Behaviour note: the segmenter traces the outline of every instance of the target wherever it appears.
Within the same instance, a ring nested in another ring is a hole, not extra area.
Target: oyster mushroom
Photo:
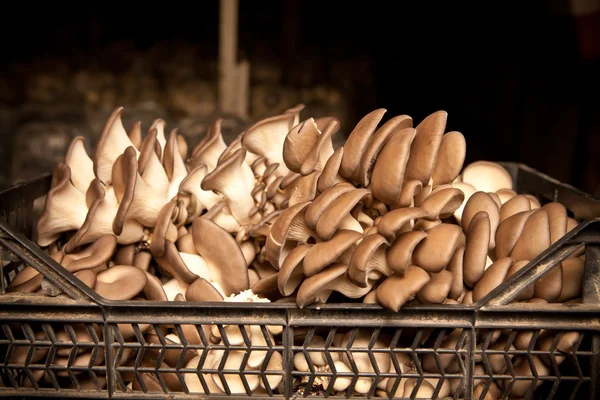
[[[223,139],[221,129],[222,119],[220,118],[214,120],[204,137],[193,150],[189,164],[192,169],[200,165],[205,165],[208,173],[212,172],[220,162],[219,157],[223,154],[227,147]]]
[[[76,189],[85,194],[91,182],[95,179],[93,166],[93,162],[90,157],[89,157],[85,148],[85,138],[82,136],[78,136],[73,139],[70,144],[64,159],[64,164],[69,166],[71,173],[71,180]]]
[[[337,229],[350,229],[362,232],[363,230],[357,220],[350,215],[350,211],[356,206],[358,202],[364,199],[369,193],[368,189],[354,189],[341,195],[332,202],[327,207],[320,216],[316,224],[316,232],[319,237],[324,240],[329,240],[333,235]]]
[[[414,297],[418,291],[424,287],[430,279],[430,275],[424,270],[416,266],[411,265],[406,270],[405,274],[402,276],[395,274],[385,279],[377,288],[376,294],[377,302],[388,309],[397,312],[406,302]]]
[[[363,236],[358,232],[351,230],[342,229],[337,231],[329,240],[317,243],[308,249],[303,261],[303,272],[306,277],[312,276],[321,271],[328,266],[339,260],[344,263],[341,259],[344,253],[351,249]]]
[[[176,129],[173,129],[169,136],[165,146],[162,163],[169,182],[167,198],[171,199],[178,193],[180,184],[185,177],[187,176],[188,172],[183,159],[182,159],[177,139],[179,136]]]
[[[432,175],[433,187],[453,182],[461,172],[466,155],[466,142],[462,133],[455,131],[446,133],[442,137]]]
[[[340,147],[334,151],[325,164],[322,171],[317,183],[317,188],[320,193],[322,193],[329,188],[341,182],[346,182],[344,178],[339,174],[344,148]]]
[[[486,264],[489,245],[490,233],[490,221],[485,211],[479,211],[472,219],[469,225],[467,234],[466,245],[463,261],[463,273],[464,281],[469,287],[473,288],[483,275],[486,268]]]
[[[179,186],[178,199],[181,199],[187,210],[188,217],[186,223],[190,222],[195,218],[202,214],[205,209],[209,209],[219,202],[224,200],[223,196],[218,194],[213,191],[206,191],[201,189],[201,183],[209,171],[205,164],[200,164],[193,169],[184,177]]]
[[[462,233],[461,229],[457,225],[446,223],[440,223],[440,224],[428,230],[427,235],[415,248],[412,254],[413,263],[418,266],[431,273],[437,273],[446,267],[449,263],[458,245]]]
[[[362,288],[368,287],[370,281],[378,280],[383,276],[387,277],[395,273],[388,264],[386,256],[386,251],[389,245],[385,238],[378,234],[373,234],[363,238],[357,246],[352,255],[348,267],[348,276],[353,283]]]
[[[300,284],[304,278],[305,272],[303,267],[306,257],[312,246],[306,244],[302,244],[291,250],[286,257],[277,275],[278,288],[282,296],[290,296]]]
[[[472,163],[471,163],[464,168],[462,174],[462,182],[469,184],[476,188],[476,191],[487,192],[496,192],[502,189],[513,189],[513,185],[512,178],[506,169],[494,162],[486,161],[477,161]]]
[[[85,195],[76,188],[71,181],[71,171],[68,165],[61,163],[54,169],[53,176],[53,184],[46,197],[43,213],[37,221],[34,240],[40,247],[46,247],[58,239],[61,234],[65,232],[79,229],[84,222],[88,211],[85,199]]]
[[[127,300],[131,299],[141,292],[145,287],[147,283],[147,277],[145,272],[135,267],[131,266],[116,265],[108,269],[97,274],[94,290],[101,296],[109,300]]]
[[[414,220],[428,216],[428,212],[422,208],[416,207],[404,207],[402,208],[394,209],[387,213],[382,217],[377,225],[378,232],[389,240],[394,240],[396,236],[408,231],[412,230],[414,224]]]
[[[452,285],[452,273],[446,269],[431,275],[430,281],[417,293],[417,297],[422,304],[442,304],[448,296]]]
[[[413,254],[416,247],[427,237],[427,233],[423,231],[418,230],[403,233],[399,235],[391,244],[387,251],[386,257],[389,268],[394,271],[397,275],[401,276],[405,273],[408,266],[413,263]]]

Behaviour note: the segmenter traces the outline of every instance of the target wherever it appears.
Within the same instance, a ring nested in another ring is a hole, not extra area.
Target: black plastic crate
[[[397,314],[381,307],[356,303],[313,305],[303,309],[284,303],[221,303],[109,301],[102,298],[58,264],[29,239],[33,223],[33,201],[49,190],[50,176],[22,184],[0,194],[0,397],[197,399],[206,397],[251,398],[371,398],[382,394],[377,387],[388,387],[392,394],[401,383],[410,382],[404,398],[426,393],[427,398],[482,399],[486,398],[595,399],[600,397],[600,201],[521,164],[502,163],[513,177],[517,192],[535,194],[541,202],[558,201],[565,205],[571,216],[583,222],[483,299],[471,305],[405,305]],[[586,260],[582,303],[565,304],[508,304],[518,293],[570,255],[584,251]],[[30,265],[64,293],[56,297],[6,292],[7,285],[22,266]],[[353,367],[344,372],[337,361],[342,357]],[[333,387],[349,387],[340,393]],[[211,392],[216,388],[224,393]]]

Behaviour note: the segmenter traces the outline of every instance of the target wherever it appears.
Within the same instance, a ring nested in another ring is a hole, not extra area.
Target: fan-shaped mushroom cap
[[[523,211],[509,217],[500,223],[496,232],[496,246],[495,250],[497,259],[510,256],[523,231],[525,224],[529,217],[534,211]]]
[[[220,352],[214,351],[207,351],[206,356],[202,355],[193,358],[186,364],[185,368],[200,369],[205,369],[212,368],[217,358],[220,360]],[[191,393],[197,393],[202,394],[206,393],[202,382],[196,373],[188,373],[183,374],[186,385]],[[215,382],[212,377],[212,374],[208,373],[201,373],[203,379],[210,394],[213,394],[224,393]]]
[[[452,285],[452,273],[447,270],[443,270],[438,273],[431,274],[431,280],[417,293],[417,297],[422,304],[442,304],[448,296]]]
[[[135,148],[139,150],[141,148],[142,142],[142,136],[141,121],[137,121],[132,124],[132,125],[128,133],[128,136]]]
[[[177,229],[172,221],[176,208],[177,203],[174,201],[170,201],[162,208],[158,216],[150,242],[149,249],[155,257],[159,257],[163,255],[165,251],[166,241],[176,242],[177,238]]]
[[[565,206],[557,202],[550,202],[542,207],[540,207],[548,212],[548,216],[550,235],[550,245],[554,244],[557,241],[564,236],[567,232],[567,212]]]
[[[453,182],[457,177],[462,169],[466,154],[466,142],[464,136],[459,131],[453,131],[447,133],[442,136],[432,175],[433,186],[438,186],[444,184]]]
[[[315,199],[310,204],[307,208],[305,214],[305,222],[311,229],[315,229],[319,219],[325,210],[337,199],[344,194],[355,189],[355,187],[349,183],[343,182],[330,187],[324,191]]]
[[[193,150],[190,161],[190,167],[194,168],[204,163],[209,173],[213,171],[219,162],[219,158],[224,152],[227,147],[223,139],[221,130],[222,120],[223,119],[219,118],[214,120],[203,139]]]
[[[480,211],[472,218],[468,227],[463,264],[463,272],[464,282],[472,289],[484,274],[489,245],[490,233],[490,221],[486,211]]]
[[[354,176],[354,180],[364,187],[368,187],[369,186],[373,170],[376,160],[381,150],[385,145],[393,132],[397,129],[409,128],[412,127],[412,118],[407,115],[400,115],[390,119],[384,124],[373,134],[365,148],[360,163],[360,165]]]
[[[513,185],[512,178],[506,169],[494,162],[486,161],[476,161],[466,166],[462,173],[462,182],[470,184],[478,191],[487,192],[496,192],[502,189],[513,189]]]
[[[465,206],[469,199],[477,190],[471,185],[467,183],[459,182],[451,182],[451,187],[461,190],[464,194],[464,199],[462,205],[454,212],[454,216],[457,222],[457,223],[461,224],[463,211]]]
[[[224,301],[223,297],[219,291],[211,284],[205,279],[198,277],[187,289],[185,295],[186,301],[211,302],[219,302]]]
[[[447,112],[443,111],[438,111],[429,115],[418,124],[416,128],[416,133],[410,149],[410,157],[406,165],[406,180],[411,180],[415,179],[420,181],[425,185],[428,183],[433,173],[446,124],[447,118]]]
[[[514,190],[510,189],[501,189],[496,192],[502,204],[506,203],[509,200],[516,196],[517,194]]]
[[[177,138],[179,136],[176,128],[171,131],[165,146],[162,163],[169,181],[169,185],[167,198],[171,199],[178,193],[180,184],[185,177],[187,176],[188,172],[183,159],[182,159]]]
[[[303,264],[305,260],[306,255],[311,248],[312,245],[302,244],[290,251],[286,257],[277,276],[278,288],[282,296],[290,296],[300,284],[304,278]]]
[[[424,231],[410,231],[398,235],[386,252],[387,262],[389,266],[397,275],[401,276],[405,273],[408,266],[412,264],[412,258],[415,247],[428,236]]]
[[[183,198],[187,208],[188,214],[188,221],[190,221],[201,214],[205,209],[209,209],[219,202],[224,200],[223,196],[216,193],[211,190],[208,191],[202,190],[201,185],[202,180],[204,179],[208,172],[208,168],[205,164],[201,164],[189,171],[189,172],[181,182],[179,186],[179,198]]]
[[[113,179],[112,175],[113,165],[116,160],[128,147],[132,147],[135,158],[139,155],[138,151],[130,140],[124,127],[121,119],[124,108],[119,106],[111,114],[106,122],[101,135],[98,141],[93,158],[94,164],[94,174],[106,185],[110,185]]]
[[[424,287],[430,279],[430,275],[424,270],[418,267],[412,265],[407,268],[406,272],[403,276],[393,275],[384,280],[378,287],[376,292],[377,302],[383,306],[393,311],[398,312],[401,306],[414,297],[416,293]]]
[[[164,149],[166,144],[166,137],[164,133],[166,126],[166,122],[161,118],[156,118],[152,123],[149,129],[149,132],[155,129],[157,133],[156,137],[157,143],[156,149],[157,147],[157,154],[161,162],[164,153]]]
[[[83,249],[75,253],[64,255],[60,262],[62,266],[71,272],[74,272],[85,269],[90,269],[95,268],[109,261],[112,257],[117,244],[116,236],[112,235],[104,235],[100,237]]]
[[[420,206],[427,214],[422,217],[431,220],[448,218],[461,206],[464,200],[464,193],[460,190],[455,188],[449,187],[434,192],[426,198]]]
[[[531,299],[534,296],[535,284],[531,284],[524,289],[515,297],[515,301],[523,301]],[[508,280],[513,274],[517,272],[528,264],[530,260],[521,260],[513,263],[508,270],[505,276],[504,281]]]
[[[317,182],[320,175],[322,171],[316,170],[306,176],[302,176],[298,181],[289,199],[288,207],[302,202],[314,200],[317,195]]]
[[[377,225],[378,232],[389,240],[393,240],[398,235],[404,232],[411,230],[413,226],[413,221],[416,219],[425,217],[428,215],[426,210],[418,207],[406,207],[392,210],[387,213],[382,217]]]
[[[500,216],[498,206],[488,193],[482,192],[476,192],[468,199],[463,212],[461,223],[464,231],[468,233],[471,221],[477,213],[482,211],[486,212],[490,222],[489,249],[493,249],[496,245],[495,240],[496,231],[499,224]]]
[[[144,271],[146,275],[147,279],[147,283],[143,290],[147,300],[156,301],[168,301],[168,299],[161,282],[157,277],[151,274],[146,271]]]
[[[157,130],[152,128],[143,140],[137,163],[138,172],[144,182],[153,190],[156,197],[167,199],[169,188],[169,179],[157,153],[157,149],[159,145],[157,138]],[[115,173],[113,165],[113,175]]]
[[[115,265],[110,268],[97,274],[96,284],[94,288],[99,295],[109,300],[128,300],[133,298],[143,290],[147,283],[147,277],[145,272],[133,266]]]
[[[303,202],[290,207],[281,213],[272,225],[265,244],[265,254],[266,258],[275,269],[279,269],[288,253],[299,243],[307,243],[309,238],[316,237],[316,233],[307,226],[304,219],[304,214],[310,202]]]
[[[358,298],[363,296],[369,292],[372,287],[372,282],[365,288],[361,288],[353,284],[348,278],[346,272],[349,266],[339,263],[335,263],[318,273],[304,280],[298,289],[296,297],[296,303],[298,307],[302,308],[316,301],[325,302],[333,290],[351,298]]]
[[[358,170],[360,165],[361,159],[370,139],[387,110],[381,108],[373,111],[363,117],[357,124],[348,137],[343,147],[344,151],[340,167],[340,175],[347,179],[352,179]]]
[[[390,206],[394,209],[402,208],[407,207],[415,207],[415,197],[419,195],[423,191],[423,186],[421,182],[417,180],[411,180],[403,183],[399,198],[396,204]]]
[[[497,260],[485,270],[483,275],[479,281],[475,285],[473,289],[473,301],[476,302],[500,285],[504,281],[508,271],[515,261],[511,257],[506,257]]]
[[[358,240],[362,238],[362,234],[358,232],[351,230],[342,229],[337,231],[330,240],[317,243],[309,249],[304,258],[303,267],[304,276],[311,277],[339,259],[341,255],[355,244]]]
[[[76,189],[83,193],[86,192],[90,184],[95,177],[94,175],[93,162],[90,157],[89,157],[85,148],[85,138],[82,136],[77,136],[71,141],[63,163],[69,166],[71,173],[71,180]]]
[[[300,169],[303,163],[317,142],[318,138],[321,133],[312,117],[293,127],[286,136],[283,145],[283,159],[288,169],[296,173],[300,173]]]
[[[229,206],[226,201],[220,201],[212,207],[204,214],[201,217],[212,221],[228,232],[233,233],[237,232],[240,228],[240,223],[236,220],[231,213]]]
[[[521,233],[510,254],[510,256],[517,261],[526,259],[530,261],[550,246],[550,240],[549,217],[548,212],[544,209],[540,209],[533,212],[527,219],[524,225]]]
[[[334,152],[332,140],[332,135],[339,130],[339,122],[336,120],[331,120],[319,136],[317,141],[302,164],[300,171],[301,175],[308,175],[314,170],[322,170],[328,160]]]
[[[240,149],[235,152],[221,164],[219,165],[202,180],[201,187],[204,190],[213,190],[224,195],[227,199],[232,215],[237,219],[240,224],[248,224],[254,219],[249,217],[250,210],[254,207],[254,201],[251,192],[253,187],[247,187],[245,183],[241,167],[246,153],[245,149]],[[255,217],[253,222],[258,222]]]
[[[578,297],[582,295],[582,289],[584,280],[585,262],[582,258],[576,257],[578,258],[568,258],[562,262],[562,287],[560,295],[556,301],[561,303]]]
[[[358,222],[350,215],[350,211],[362,200],[369,194],[369,190],[360,188],[354,189],[343,194],[336,199],[323,211],[316,224],[316,231],[318,236],[324,240],[329,240],[338,228],[344,227],[362,232],[362,228]]]
[[[450,262],[447,267],[447,270],[452,273],[452,282],[450,290],[448,297],[450,299],[456,300],[460,297],[463,292],[464,288],[463,277],[463,260],[465,248],[464,246],[459,246],[455,251]]]
[[[195,246],[199,254],[207,263],[211,271],[211,280],[219,284],[227,296],[237,293],[248,288],[249,284],[246,261],[240,248],[233,237],[225,230],[213,222],[205,218],[196,218],[192,224],[192,232]]]
[[[246,149],[258,155],[265,157],[269,162],[269,164],[278,163],[276,176],[285,176],[289,171],[283,158],[283,151],[285,139],[292,128],[298,124],[298,120],[299,111],[286,112],[285,113],[259,121],[247,129],[242,139],[242,146]]]
[[[441,223],[427,231],[427,235],[415,248],[412,256],[413,263],[418,266],[431,273],[437,273],[446,267],[450,261],[459,242],[460,237],[462,233],[461,229],[457,225],[445,223]]]
[[[113,223],[113,231],[119,236],[122,232],[122,227],[119,222],[129,219],[133,219],[145,226],[150,227],[154,227],[160,211],[166,202],[166,198],[157,196],[156,192],[144,182],[138,172],[138,166],[134,146],[129,146],[122,155],[118,157],[114,164],[112,180],[116,197],[120,204],[118,211]]]
[[[362,288],[368,287],[370,280],[377,280],[383,276],[388,276],[392,275],[394,271],[389,267],[386,257],[386,252],[389,244],[384,237],[378,234],[373,234],[363,238],[354,251],[350,260],[348,268],[348,275],[352,282]]]
[[[319,177],[317,185],[317,189],[322,193],[327,189],[341,182],[345,182],[344,178],[339,174],[344,148],[340,147],[334,151],[327,161],[324,166],[321,174]]]
[[[511,198],[503,203],[500,209],[500,223],[512,216],[518,213],[531,210],[530,202],[528,198],[523,195],[516,195]]]
[[[371,180],[371,189],[373,196],[388,205],[394,205],[400,200],[400,196],[405,178],[405,169],[410,156],[411,145],[417,131],[413,128],[395,129],[391,136],[380,152],[374,165]]]
[[[47,194],[43,213],[36,224],[35,241],[39,246],[44,247],[49,245],[58,239],[61,233],[68,231],[79,229],[84,222],[88,211],[85,200],[85,195],[74,187],[71,181],[71,171],[68,165],[61,163],[54,169],[53,176],[53,186]]]

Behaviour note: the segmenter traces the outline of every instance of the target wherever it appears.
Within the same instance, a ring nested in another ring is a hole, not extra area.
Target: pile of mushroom
[[[334,148],[332,138],[341,128],[337,118],[301,118],[302,104],[281,114],[256,122],[227,145],[221,135],[220,120],[215,120],[203,139],[189,152],[187,140],[174,129],[167,135],[164,121],[157,118],[144,136],[140,122],[126,130],[121,120],[122,108],[113,111],[91,155],[87,153],[83,137],[74,138],[62,162],[55,169],[34,239],[50,256],[100,295],[109,300],[186,301],[268,301],[291,302],[300,307],[326,302],[334,292],[397,312],[408,302],[436,304],[468,304],[478,301],[577,225],[560,203],[541,204],[533,195],[515,193],[510,175],[500,164],[480,160],[465,166],[466,140],[459,131],[446,132],[447,112],[436,111],[415,125],[410,115],[395,116],[381,124],[386,109],[373,110],[358,122],[342,147]],[[584,256],[577,253],[522,293],[515,301],[574,302],[581,296]],[[31,267],[24,268],[9,285],[8,290],[34,292],[55,296],[61,294]],[[343,369],[351,367],[342,359],[335,362]],[[257,383],[252,390],[266,389]]]

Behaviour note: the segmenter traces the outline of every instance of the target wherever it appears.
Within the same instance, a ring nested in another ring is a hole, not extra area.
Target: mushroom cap
[[[409,160],[411,148],[414,139],[417,132],[415,128],[404,128],[400,129],[396,129],[381,150],[373,168],[371,180],[371,189],[373,196],[388,205],[394,205],[399,201],[403,183],[406,179],[405,174],[405,169]]]
[[[352,209],[356,206],[358,202],[364,199],[369,193],[369,189],[358,188],[360,189],[354,189],[343,194],[336,199],[323,211],[316,224],[316,232],[319,237],[324,240],[329,240],[340,226],[345,217],[347,217]]]
[[[424,186],[428,183],[432,175],[438,156],[438,152],[442,141],[442,137],[446,126],[448,112],[440,110],[429,115],[416,126],[416,132],[410,148],[410,157],[406,165],[405,180],[411,180],[415,179],[421,181]]]
[[[418,207],[404,207],[389,211],[389,212],[382,216],[377,226],[378,232],[389,240],[393,240],[398,235],[412,229],[412,221],[416,219],[425,217],[428,215],[426,210]]]
[[[549,215],[546,209],[538,209],[531,214],[526,220],[521,233],[510,254],[516,261],[527,259],[532,260],[549,247],[551,243],[549,221]]]
[[[515,298],[516,301],[525,301],[531,299],[534,295],[535,288],[535,284],[531,284],[519,292],[519,293]],[[508,270],[504,279],[505,281],[509,279],[513,274],[517,272],[524,267],[529,264],[529,260],[521,260],[513,263]]]
[[[459,242],[462,231],[459,226],[447,223],[441,223],[427,231],[427,235],[415,248],[412,255],[414,264],[431,273],[437,273],[446,267],[451,259]]]
[[[175,213],[177,204],[175,199],[166,204],[161,210],[158,216],[156,224],[154,228],[152,238],[149,247],[150,251],[155,257],[159,257],[163,255],[165,251],[166,241],[168,240],[174,243],[177,239],[177,229],[172,220]]]
[[[180,152],[178,137],[179,137],[177,127],[171,131],[165,146],[162,163],[169,181],[168,195],[168,199],[171,199],[178,193],[180,184],[187,175],[188,171]]]
[[[314,119],[312,117],[293,127],[286,136],[283,145],[283,159],[288,169],[296,173],[300,173],[301,166],[310,153],[314,146],[316,144],[321,133],[316,124]]]
[[[530,215],[535,211],[523,211],[509,217],[500,223],[496,231],[496,246],[495,250],[497,259],[510,256],[516,244],[520,237],[526,222]]]
[[[486,211],[479,211],[472,219],[468,227],[463,265],[463,272],[464,282],[472,289],[484,274],[488,250],[490,235],[490,221]]]
[[[209,173],[221,162],[220,157],[225,151],[227,147],[223,139],[221,130],[222,118],[217,118],[212,123],[203,139],[198,143],[192,152],[190,162],[190,166],[192,169],[197,166],[202,164],[206,165]]]
[[[96,284],[94,288],[99,295],[109,300],[130,300],[143,290],[147,283],[147,279],[146,272],[135,267],[122,265],[115,265],[110,268],[97,274]]]
[[[397,275],[401,276],[405,273],[408,266],[412,264],[412,258],[414,250],[419,243],[427,237],[427,232],[416,230],[418,231],[411,231],[403,233],[397,236],[390,246],[387,251],[387,262],[389,266]]]
[[[501,189],[496,192],[500,201],[502,205],[512,198],[518,194],[513,190],[511,189]]]
[[[322,172],[318,180],[317,189],[322,193],[327,189],[335,185],[336,183],[343,182],[344,180],[339,173],[340,168],[343,155],[344,148],[339,146],[329,158],[325,164],[323,168]]]
[[[217,282],[224,291],[227,296],[239,293],[240,291],[248,289],[249,283],[246,260],[240,248],[233,237],[225,230],[212,221],[205,218],[196,218],[192,224],[192,232],[195,246],[198,252],[207,262],[211,266],[211,276],[214,270],[215,278],[212,280]]]
[[[305,222],[311,229],[315,229],[319,219],[325,210],[337,199],[344,194],[355,189],[355,187],[349,183],[343,182],[330,187],[318,195],[308,206],[305,213]]]
[[[168,301],[168,299],[161,282],[156,276],[151,274],[146,271],[144,271],[146,275],[147,279],[147,283],[143,290],[147,300],[156,301]]]
[[[314,237],[317,235],[304,223],[304,214],[310,202],[304,202],[292,206],[283,211],[276,219],[271,227],[265,245],[265,254],[266,258],[275,269],[279,269],[285,257],[281,258],[283,252],[290,251],[289,244],[293,248],[297,242],[306,243],[309,237]],[[291,240],[291,244],[286,243]]]
[[[462,170],[466,155],[466,141],[462,133],[455,131],[446,133],[442,137],[432,175],[433,186],[437,186],[453,182]]]
[[[359,168],[361,159],[369,141],[386,111],[386,109],[381,108],[373,111],[363,117],[357,124],[348,137],[343,147],[344,151],[340,167],[340,175],[348,179],[352,179],[356,172]]]
[[[86,192],[91,182],[95,179],[93,166],[93,162],[90,157],[89,157],[85,148],[85,137],[81,136],[73,138],[67,150],[63,163],[69,166],[71,173],[71,180],[74,187],[84,194]]]
[[[475,285],[473,289],[473,301],[476,302],[500,285],[504,281],[508,271],[514,262],[513,258],[507,257],[497,260],[486,269],[482,277]]]
[[[193,282],[188,287],[185,294],[186,301],[211,302],[220,302],[224,301],[223,297],[219,291],[211,284],[207,280],[203,278],[199,277]]]
[[[314,169],[322,170],[329,158],[334,152],[331,136],[339,130],[339,121],[332,119],[319,136],[317,141],[305,159],[301,167],[300,172],[303,175],[309,175]]]
[[[438,273],[431,274],[431,280],[417,293],[417,297],[422,304],[443,304],[447,298],[451,288],[452,282],[452,273],[447,270],[443,270]]]
[[[117,242],[115,235],[104,235],[99,238],[83,249],[77,252],[64,255],[60,263],[64,268],[73,273],[85,269],[90,269],[95,268],[109,261],[112,257],[116,248]]]
[[[390,119],[379,128],[372,136],[368,142],[361,159],[359,168],[355,174],[354,180],[364,187],[368,187],[369,186],[373,170],[376,160],[381,150],[385,145],[393,132],[397,129],[409,128],[412,127],[412,118],[407,115],[400,115]]]
[[[141,148],[142,142],[142,136],[141,121],[137,121],[132,124],[132,125],[129,132],[128,131],[128,136],[135,148],[139,150]]]
[[[448,297],[450,299],[456,300],[460,297],[463,292],[464,288],[463,277],[463,262],[464,256],[465,246],[458,246],[453,255],[447,267],[447,270],[452,273],[452,282],[450,290]]]
[[[468,199],[463,211],[461,223],[464,231],[467,233],[472,219],[477,213],[482,211],[486,212],[490,222],[490,235],[489,248],[490,250],[496,247],[495,240],[496,231],[499,224],[500,218],[499,209],[497,204],[488,193],[482,192],[476,192]]]
[[[398,312],[401,307],[429,282],[430,276],[426,271],[418,267],[412,265],[407,268],[406,272],[403,276],[393,275],[384,280],[378,287],[376,292],[377,302],[387,309]]]
[[[496,192],[502,189],[513,189],[513,183],[512,178],[508,171],[500,165],[494,162],[486,161],[475,161],[466,166],[462,173],[462,182],[470,184],[478,191],[487,192]]]
[[[526,196],[522,195],[516,195],[511,198],[503,203],[500,209],[500,223],[512,216],[518,213],[531,210],[530,201]]]
[[[322,171],[314,170],[313,172],[307,175],[301,177],[298,182],[289,199],[288,207],[302,202],[314,200],[317,195],[317,182],[320,175]]]
[[[311,277],[333,263],[347,250],[362,238],[362,234],[352,230],[343,229],[337,231],[329,240],[317,243],[309,249],[308,249],[303,262],[303,272],[306,277]]]
[[[556,301],[561,303],[581,296],[583,287],[585,267],[585,262],[582,258],[576,257],[578,258],[568,258],[562,262],[562,287],[560,295]]]
[[[410,180],[403,183],[399,198],[397,202],[393,205],[391,207],[395,209],[407,207],[415,207],[415,199],[423,190],[423,185],[420,181],[416,180]]]
[[[423,202],[419,207],[428,213],[423,217],[430,220],[439,219],[444,219],[450,217],[462,204],[464,200],[464,193],[460,190],[455,188],[449,187],[437,191],[433,191]]]
[[[387,276],[393,275],[393,271],[388,264],[386,258],[386,251],[389,244],[383,236],[378,234],[373,234],[367,236],[358,244],[351,257],[348,267],[348,275],[351,281],[361,288],[367,287],[370,280],[378,280],[382,275]]]
[[[290,296],[300,284],[304,278],[303,262],[304,263],[307,253],[311,250],[311,245],[303,244],[296,247],[288,253],[277,275],[277,282],[280,293],[284,296]]]

